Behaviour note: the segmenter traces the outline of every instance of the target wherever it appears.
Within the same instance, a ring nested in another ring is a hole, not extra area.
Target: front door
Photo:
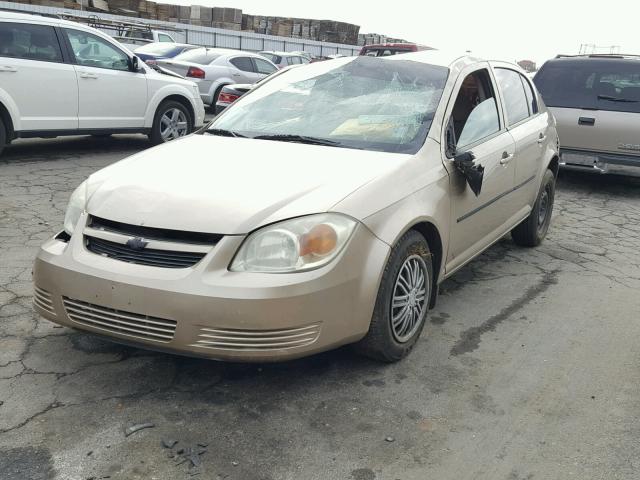
[[[129,65],[129,56],[110,42],[98,36],[80,30],[65,29],[76,63],[75,67],[79,92],[79,129],[118,129],[143,127],[147,104],[147,80],[145,72],[131,72]]]
[[[517,206],[508,195],[513,191],[515,178],[515,142],[505,127],[489,66],[461,74],[447,112],[443,142],[445,158],[444,163],[451,177],[451,223],[450,244],[447,256],[447,271],[453,271],[497,239],[503,232],[504,227],[517,212]],[[481,189],[477,195],[472,191],[465,178],[454,164],[453,157],[470,151],[475,157],[475,164],[484,167]]]

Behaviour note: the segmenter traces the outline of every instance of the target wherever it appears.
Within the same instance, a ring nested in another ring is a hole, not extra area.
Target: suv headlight
[[[284,221],[264,227],[250,234],[242,244],[230,266],[231,271],[278,273],[305,271],[326,265],[338,255],[347,243],[357,224],[355,220],[341,214],[327,213],[306,216]]]
[[[67,234],[72,235],[75,227],[78,222],[81,215],[85,211],[87,196],[87,181],[85,181],[76,188],[70,197],[65,216],[64,223],[64,229]]]

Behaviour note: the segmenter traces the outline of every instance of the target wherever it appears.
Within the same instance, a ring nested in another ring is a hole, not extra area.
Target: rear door
[[[545,64],[535,77],[534,81],[546,104],[556,118],[558,131],[563,152],[568,150],[612,153],[640,156],[640,59],[618,58],[599,58],[587,57],[583,58],[553,60]],[[576,154],[576,161],[580,161],[580,156]]]
[[[535,92],[527,79],[517,71],[508,67],[496,66],[494,72],[502,100],[507,128],[515,140],[515,190],[513,194],[513,201],[523,205],[533,206],[538,186],[534,180],[541,169],[548,125],[547,113],[540,114],[535,96]]]
[[[74,58],[79,94],[79,129],[108,129],[139,128],[144,127],[144,121],[147,105],[147,79],[144,71],[138,72],[131,71],[129,65],[129,56],[110,42],[96,35],[81,30],[64,29]]]
[[[5,97],[13,103],[18,111],[21,131],[61,130],[78,129],[78,88],[75,71],[72,65],[64,62],[62,50],[54,27],[48,25],[12,22],[0,22],[0,97]]]

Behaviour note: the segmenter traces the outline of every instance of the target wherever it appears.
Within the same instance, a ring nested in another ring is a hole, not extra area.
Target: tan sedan
[[[34,266],[36,311],[57,323],[146,348],[218,359],[264,361],[295,358],[354,342],[360,352],[384,361],[398,361],[410,351],[422,333],[428,309],[436,303],[438,284],[510,231],[518,245],[537,246],[544,238],[551,218],[558,161],[558,142],[554,121],[529,79],[514,65],[429,51],[384,58],[353,57],[312,64],[274,76],[235,103],[201,133],[140,153],[91,175],[71,196],[63,231],[42,246]]]

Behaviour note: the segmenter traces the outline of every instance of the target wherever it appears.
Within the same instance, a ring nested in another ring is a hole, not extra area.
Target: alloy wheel
[[[400,343],[404,343],[411,339],[415,332],[419,329],[424,318],[427,300],[426,295],[429,280],[425,261],[418,255],[411,255],[404,262],[398,273],[393,291],[391,310],[391,327],[394,338]]]
[[[187,135],[188,131],[188,124],[186,114],[178,108],[170,108],[162,116],[160,122],[160,135],[164,143]]]

